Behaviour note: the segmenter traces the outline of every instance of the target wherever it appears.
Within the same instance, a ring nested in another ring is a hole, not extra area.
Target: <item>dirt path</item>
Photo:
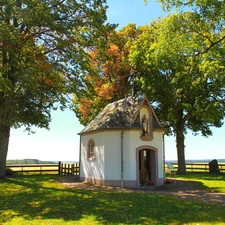
[[[61,176],[58,181],[69,188],[73,188],[87,190],[97,190],[115,192],[140,192],[153,193],[164,194],[178,197],[184,199],[189,199],[201,201],[206,202],[210,202],[224,205],[225,207],[225,193],[216,193],[208,192],[204,190],[198,189],[194,183],[192,182],[185,181],[181,180],[176,180],[176,186],[175,186],[171,189],[163,189],[162,187],[158,187],[155,191],[147,191],[144,189],[132,189],[128,188],[112,187],[96,185],[84,182],[82,182],[78,181],[77,177],[73,176]]]

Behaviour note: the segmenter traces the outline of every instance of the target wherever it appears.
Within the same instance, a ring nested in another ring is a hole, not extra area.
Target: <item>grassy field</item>
[[[189,173],[186,175],[182,175],[184,176],[179,175],[178,178],[181,179],[189,180],[190,181],[195,182],[195,183],[198,187],[199,188],[212,192],[218,192],[225,193],[225,174],[217,175],[202,173]]]
[[[225,224],[225,206],[202,202],[185,200],[174,197],[156,194],[154,192],[150,193],[120,193],[101,191],[96,191],[72,189],[64,187],[56,181],[58,177],[57,175],[47,175],[45,176],[13,176],[0,180],[0,224],[18,225],[68,225],[79,224],[88,225],[97,224],[101,225],[106,224],[110,225],[117,224],[172,224],[176,225],[181,224],[197,224],[201,225],[210,224]],[[199,184],[201,188],[213,191],[224,191],[225,183],[225,178],[222,176],[210,176],[193,174],[183,177],[179,177],[179,179],[190,179]]]

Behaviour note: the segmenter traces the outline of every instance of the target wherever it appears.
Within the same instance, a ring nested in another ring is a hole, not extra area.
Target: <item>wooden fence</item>
[[[16,173],[26,173],[45,174],[49,174],[70,175],[79,175],[79,163],[72,163],[74,164],[68,163],[63,163],[59,162],[58,164],[28,164],[8,165],[7,164],[6,169],[9,169]],[[189,173],[198,172],[209,173],[209,164],[207,163],[186,163],[186,172],[191,172]],[[218,166],[221,173],[225,173],[225,164],[219,163],[218,162]],[[178,163],[172,163],[173,166],[175,171],[176,171],[178,167]],[[166,167],[167,169],[167,165],[166,163]]]
[[[195,173],[193,172],[198,172],[209,173],[209,164],[207,163],[186,163],[186,172]],[[218,163],[218,166],[221,173],[225,173],[225,164],[221,163]],[[177,170],[178,166],[178,163],[172,163],[172,164],[174,168],[174,170]]]
[[[63,175],[79,175],[79,163],[68,164],[59,162],[58,169],[58,174]]]
[[[6,170],[9,169],[13,171],[13,173],[25,173],[46,174],[51,174],[70,175],[79,175],[79,163],[72,163],[74,164],[68,163],[63,163],[59,162],[58,164],[26,164],[10,165],[6,165]]]

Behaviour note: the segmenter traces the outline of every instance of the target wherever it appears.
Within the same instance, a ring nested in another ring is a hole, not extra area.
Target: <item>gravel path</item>
[[[173,188],[169,189],[165,189],[161,187],[157,187],[155,191],[147,191],[144,189],[133,189],[116,187],[112,187],[97,185],[92,184],[84,182],[80,182],[76,176],[61,176],[58,181],[69,188],[73,188],[87,190],[99,190],[103,191],[120,192],[140,192],[164,194],[178,197],[184,199],[189,199],[201,201],[206,202],[210,202],[223,205],[225,206],[225,193],[218,193],[208,192],[204,190],[198,189],[193,182],[191,182],[180,180],[176,180],[176,184]]]

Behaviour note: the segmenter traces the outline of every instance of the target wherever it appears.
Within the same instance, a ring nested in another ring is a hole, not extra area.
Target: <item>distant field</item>
[[[9,165],[6,167],[15,173],[20,174],[20,173],[25,174],[29,173],[30,174],[47,174],[45,173],[52,174],[58,174],[58,164],[24,164],[22,165],[18,164],[14,164],[16,165]]]
[[[7,160],[6,163],[7,165],[11,165],[24,164],[54,164],[59,162],[47,161],[41,161],[37,159],[17,159],[15,160]]]
[[[213,160],[215,159],[194,159],[196,160],[185,160],[186,163],[208,163]],[[218,162],[219,163],[225,163],[225,159],[216,159]],[[168,162],[174,163],[177,163],[177,160],[166,160],[166,164]]]

